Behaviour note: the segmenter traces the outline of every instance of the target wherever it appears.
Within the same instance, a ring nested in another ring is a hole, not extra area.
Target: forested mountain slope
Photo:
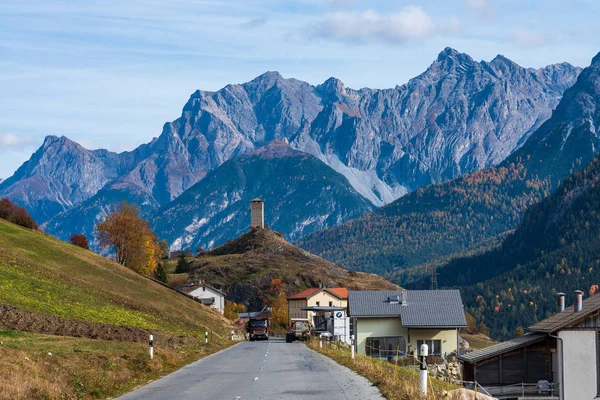
[[[489,326],[494,337],[503,338],[509,337],[517,326],[526,327],[557,312],[555,296],[559,292],[566,292],[570,303],[573,299],[572,291],[583,290],[587,293],[595,293],[600,282],[600,158],[595,158],[583,171],[573,174],[558,188],[557,192],[527,210],[523,221],[515,231],[506,238],[499,248],[474,257],[456,259],[439,269],[438,283],[442,286],[460,287],[464,293],[463,298],[470,313]],[[428,287],[428,280],[423,280],[414,287]]]

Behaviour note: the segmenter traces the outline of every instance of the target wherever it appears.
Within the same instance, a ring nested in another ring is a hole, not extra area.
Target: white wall
[[[564,368],[564,392],[565,400],[591,400],[596,398],[597,394],[597,380],[596,376],[597,372],[596,347],[596,332],[592,331],[561,331],[558,336],[563,339],[564,346],[563,353],[564,360],[562,364]]]
[[[209,299],[214,297],[215,301],[212,305],[213,308],[217,309],[220,313],[224,314],[224,300],[225,302],[224,296],[220,293],[206,286],[202,286],[189,293],[192,296],[199,299]]]

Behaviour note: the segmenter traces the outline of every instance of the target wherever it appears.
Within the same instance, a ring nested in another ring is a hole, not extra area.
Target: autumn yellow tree
[[[238,318],[238,313],[242,313],[247,312],[247,308],[244,304],[226,300],[225,303],[224,312],[224,316],[229,319],[233,321],[237,320]]]
[[[264,297],[263,302],[271,307],[270,316],[272,326],[279,326],[286,329],[288,322],[288,317],[287,298],[282,281],[281,279],[272,279]]]
[[[141,218],[137,209],[124,201],[113,213],[107,216],[105,220],[96,226],[99,242],[104,247],[114,247],[117,262],[143,275],[150,276],[156,269],[162,253],[155,234],[150,228],[148,222]]]

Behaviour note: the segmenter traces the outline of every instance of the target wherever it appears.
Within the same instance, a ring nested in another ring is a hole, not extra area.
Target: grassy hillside
[[[226,336],[228,329],[224,320],[211,310],[147,279],[120,265],[84,249],[65,243],[46,235],[30,231],[0,220],[0,304],[11,305],[25,310],[83,321],[97,322],[160,331],[173,334],[195,336],[210,326],[220,335]]]
[[[60,241],[42,233],[30,231],[0,219],[0,329],[0,398],[104,398],[118,394],[229,344],[230,325],[224,318],[213,310],[137,274],[120,265],[84,249]],[[147,347],[146,341],[149,333],[155,334],[157,357],[151,361],[146,357]],[[211,332],[209,345],[198,339],[207,330]],[[19,378],[19,385],[1,386],[15,376]],[[111,340],[91,340],[104,337]]]
[[[309,287],[346,287],[353,290],[366,289],[377,290],[394,289],[398,287],[378,275],[352,272],[348,271],[292,245],[275,232],[267,229],[259,229],[248,232],[237,239],[217,248],[194,260],[188,281],[205,280],[215,285],[227,288],[228,298],[237,302],[250,300],[251,307],[258,307],[262,296],[272,279],[281,279],[287,294],[291,294]]]

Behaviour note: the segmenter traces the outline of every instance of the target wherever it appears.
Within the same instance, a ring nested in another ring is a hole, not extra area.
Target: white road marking
[[[260,370],[263,371],[264,369],[264,367],[261,367]]]
[[[254,381],[257,381],[259,378],[260,377],[256,377],[255,376]]]

